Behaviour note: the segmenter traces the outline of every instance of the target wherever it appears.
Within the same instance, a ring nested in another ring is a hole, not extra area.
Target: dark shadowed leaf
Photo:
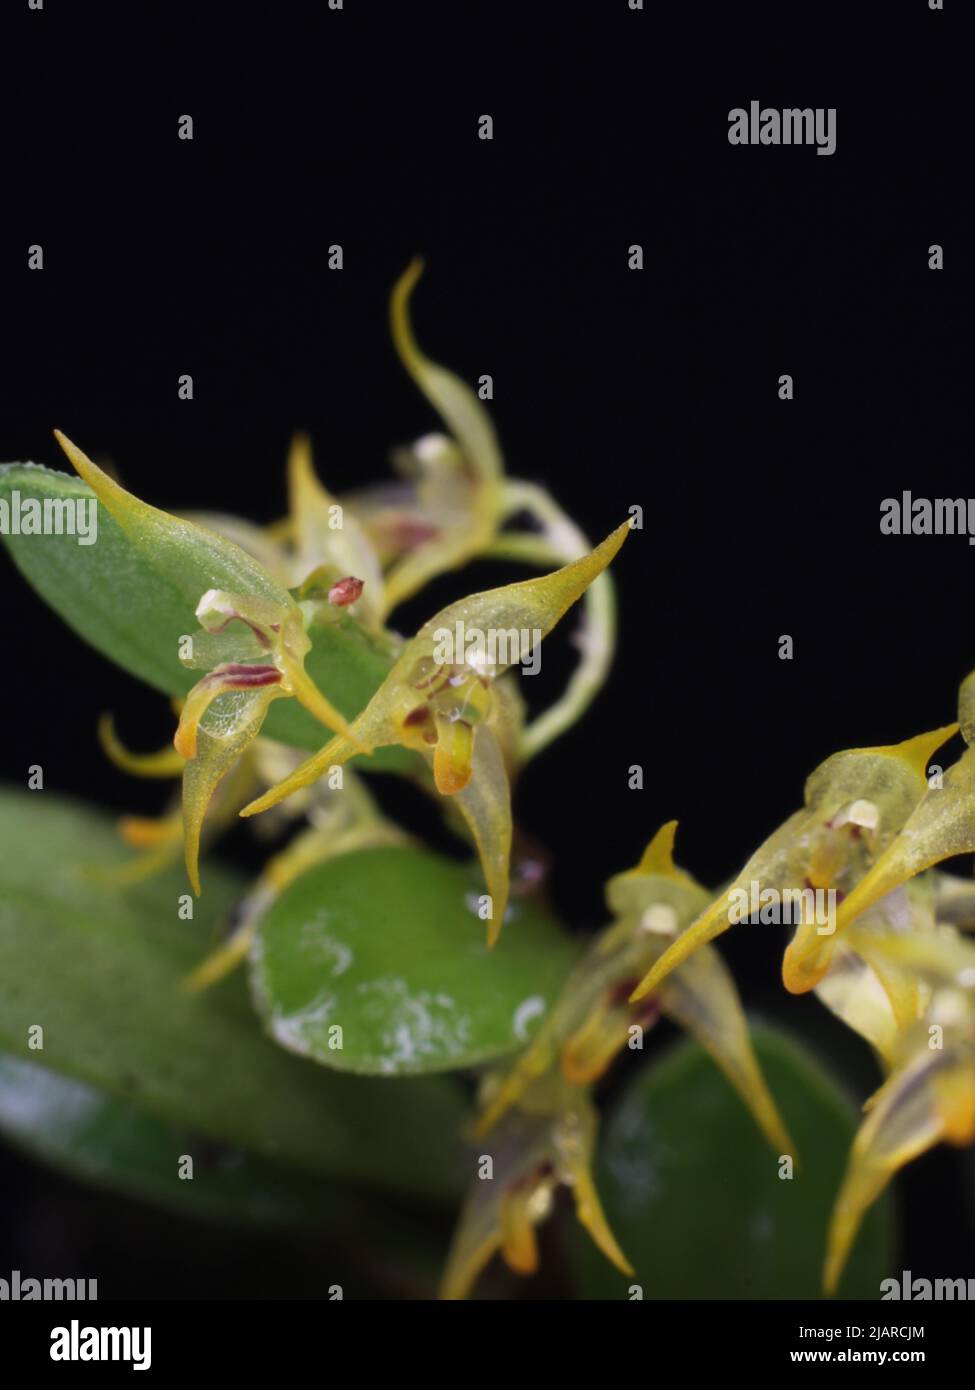
[[[760,1063],[801,1158],[791,1179],[780,1178],[779,1156],[772,1152],[732,1088],[698,1044],[686,1042],[637,1074],[605,1119],[596,1177],[608,1218],[637,1274],[631,1279],[618,1274],[589,1246],[572,1236],[583,1293],[590,1297],[627,1299],[632,1285],[641,1285],[644,1299],[814,1299],[820,1297],[824,1248],[829,1218],[858,1122],[856,1109],[814,1058],[787,1035],[763,1026],[752,1034]],[[883,1198],[867,1216],[839,1291],[842,1298],[878,1299],[881,1280],[892,1273],[893,1229],[891,1202]]]
[[[244,887],[237,877],[213,864],[192,922],[180,920],[178,906],[189,901],[180,869],[123,889],[91,879],[85,870],[125,858],[107,819],[83,806],[61,800],[49,793],[0,791],[0,842],[5,847],[0,873],[0,1049],[87,1084],[169,1124],[319,1173],[446,1199],[458,1188],[455,1139],[464,1111],[463,1098],[447,1079],[419,1079],[400,1085],[331,1074],[289,1055],[264,1036],[247,998],[242,972],[205,995],[182,994],[179,982],[212,943],[214,931]],[[43,1051],[30,1050],[33,1027],[43,1028]]]

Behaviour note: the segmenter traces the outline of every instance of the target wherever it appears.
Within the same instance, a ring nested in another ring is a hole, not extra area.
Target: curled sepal
[[[122,770],[133,775],[146,778],[173,778],[179,776],[183,767],[183,759],[170,742],[157,752],[142,754],[133,753],[123,745],[117,735],[111,714],[104,714],[98,723],[98,736],[102,749],[113,764]]]
[[[701,945],[713,940],[737,921],[747,920],[762,893],[790,894],[800,921],[786,953],[783,974],[787,988],[794,993],[812,989],[827,972],[838,936],[829,922],[824,924],[801,893],[836,890],[838,930],[843,894],[848,893],[899,831],[926,791],[926,765],[932,753],[958,730],[953,724],[894,745],[845,750],[830,757],[807,778],[804,808],[794,814],[763,843],[728,887],[655,965],[634,994],[637,999],[657,988],[666,976]]]
[[[119,837],[127,846],[140,852],[136,856],[120,864],[107,865],[86,865],[82,872],[86,878],[102,884],[121,887],[147,880],[174,864],[179,858],[182,841],[182,818],[177,811],[157,818],[128,815],[120,817],[117,826]]]
[[[91,867],[85,873],[100,882],[122,885],[143,881],[161,872],[177,861],[185,844],[183,812],[177,807],[157,819],[127,814],[118,821],[118,834],[127,846],[141,852],[137,857],[119,865]],[[109,716],[104,716],[100,724],[99,734],[103,747],[113,762],[134,775],[150,777],[177,776],[185,770],[185,759],[172,744],[156,753],[134,755],[120,743]],[[206,819],[206,832],[210,838],[235,822],[241,805],[248,800],[259,783],[253,761],[244,756],[228,775],[221,778]],[[200,848],[196,845],[194,867]]]
[[[591,1174],[598,1119],[586,1094],[556,1078],[543,1078],[504,1119],[478,1162],[491,1164],[491,1172],[480,1172],[464,1205],[450,1250],[440,1292],[442,1299],[464,1299],[493,1255],[500,1252],[508,1266],[521,1275],[533,1273],[539,1264],[535,1228],[550,1213],[558,1186],[566,1186],[572,1191],[577,1217],[602,1252],[625,1274],[633,1273],[606,1220]]]
[[[415,465],[421,471],[419,486],[420,514],[429,524],[429,532],[396,560],[386,576],[386,612],[414,593],[438,573],[458,568],[489,545],[498,526],[502,507],[503,464],[493,424],[475,392],[457,376],[429,360],[419,349],[413,334],[409,310],[410,297],[422,270],[422,261],[414,260],[394,287],[390,307],[391,327],[395,347],[408,372],[447,425],[458,448],[433,450],[429,468],[422,448],[416,452]]]

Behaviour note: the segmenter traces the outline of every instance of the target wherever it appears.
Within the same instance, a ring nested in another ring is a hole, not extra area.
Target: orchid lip
[[[258,688],[281,682],[281,673],[276,667],[267,665],[250,665],[242,663],[228,663],[214,669],[208,678],[225,682],[239,688]]]

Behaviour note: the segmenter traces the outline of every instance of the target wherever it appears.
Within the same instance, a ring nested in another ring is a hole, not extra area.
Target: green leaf
[[[57,1074],[36,1064],[0,1053],[0,1133],[33,1156],[77,1179],[188,1214],[263,1226],[321,1224],[334,1225],[349,1197],[317,1178],[279,1166],[239,1148],[221,1145],[144,1113],[84,1083]],[[178,1176],[181,1157],[193,1158],[192,1181]]]
[[[468,868],[412,846],[369,849],[325,863],[297,879],[268,910],[252,955],[252,978],[256,1002],[273,1037],[285,1047],[342,1071],[399,1076],[467,1067],[508,1054],[528,1041],[563,982],[575,955],[572,945],[551,921],[525,902],[516,902],[498,947],[486,949],[483,922],[477,914],[478,881]],[[341,1048],[335,1047],[334,1025],[341,1026]]]
[[[0,1031],[0,1049],[82,1082],[163,1121],[327,1176],[392,1187],[416,1195],[449,1199],[460,1187],[455,1144],[464,1109],[460,1092],[445,1080],[419,1080],[397,1087],[330,1074],[290,1056],[262,1035],[240,974],[200,996],[180,992],[180,981],[205,953],[244,885],[235,875],[210,864],[205,895],[194,905],[195,921],[180,921],[177,907],[189,901],[182,872],[176,869],[151,881],[122,887],[95,882],[83,869],[127,858],[107,820],[89,808],[60,800],[48,792],[23,793],[0,790]],[[30,1050],[31,1027],[43,1027],[43,1052]]]
[[[642,1284],[644,1299],[813,1299],[821,1297],[822,1264],[829,1218],[859,1119],[854,1107],[813,1057],[785,1034],[763,1026],[752,1031],[759,1062],[798,1148],[799,1162],[791,1179],[779,1178],[779,1157],[770,1150],[741,1102],[706,1053],[695,1043],[681,1043],[658,1063],[640,1070],[605,1120],[597,1164],[597,1184],[610,1224],[637,1273],[631,1280],[617,1273],[585,1242],[572,1237],[583,1293],[587,1297],[627,1299],[631,1284]],[[881,1280],[890,1274],[893,1243],[891,1202],[885,1197],[868,1214],[840,1288],[840,1297],[878,1299]]]
[[[99,504],[96,543],[82,546],[76,536],[66,534],[6,535],[2,537],[17,567],[31,585],[81,638],[116,664],[168,696],[184,696],[201,675],[178,660],[179,638],[199,631],[194,606],[206,589],[187,588],[184,573],[168,573],[152,563],[104,507]],[[350,719],[363,709],[391,668],[393,656],[346,614],[340,622],[311,629],[313,648],[306,659],[306,670],[329,700]],[[13,492],[43,501],[95,498],[82,479],[37,465],[0,465],[0,499],[10,502]],[[316,750],[329,740],[329,732],[294,699],[274,702],[263,731],[267,736],[306,750]],[[356,764],[374,770],[403,771],[417,764],[400,750],[384,750]],[[211,585],[222,583],[226,576],[216,562]],[[176,551],[166,550],[167,561],[176,563]],[[194,574],[201,563],[194,553]]]

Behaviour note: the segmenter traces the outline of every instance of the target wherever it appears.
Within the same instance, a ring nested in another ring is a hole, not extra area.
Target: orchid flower
[[[286,587],[304,586],[326,574],[360,582],[347,611],[374,632],[393,609],[435,577],[479,557],[514,561],[545,570],[580,559],[593,548],[584,534],[541,485],[506,477],[493,422],[479,398],[463,380],[425,356],[414,339],[409,304],[423,266],[417,259],[395,285],[389,306],[393,340],[404,366],[441,417],[449,433],[428,433],[411,447],[394,451],[394,464],[407,478],[402,484],[375,484],[338,499],[328,494],[313,473],[308,439],[296,437],[289,460],[289,515],[265,529],[231,516],[200,514],[197,519],[243,547]],[[524,764],[567,729],[584,713],[607,677],[615,646],[616,608],[611,576],[604,572],[585,593],[580,624],[573,640],[581,656],[564,692],[519,733],[519,759]],[[526,519],[535,530],[501,528],[514,518]]]
[[[834,1209],[828,1237],[824,1277],[825,1292],[834,1293],[865,1213],[899,1169],[941,1141],[962,1147],[975,1142],[975,947],[951,927],[941,926],[926,932],[885,936],[875,947],[897,971],[923,979],[931,994],[922,1018],[896,1038],[889,1078],[867,1104],[867,1116],[854,1141],[849,1163]]]
[[[183,775],[184,850],[188,875],[195,892],[200,893],[198,865],[200,833],[204,815],[217,783],[257,736],[271,701],[292,695],[328,728],[356,742],[349,725],[306,674],[303,659],[312,646],[305,627],[309,616],[280,584],[240,547],[210,531],[145,504],[118,485],[60,432],[55,435],[77,472],[153,566],[165,571],[194,611],[204,631],[193,636],[181,658],[187,666],[207,671],[186,697],[174,744],[186,764]]]
[[[838,895],[849,893],[888,846],[926,794],[929,756],[958,730],[952,724],[894,745],[846,750],[832,755],[811,774],[805,785],[805,805],[772,834],[748,861],[732,883],[652,967],[632,997],[636,1000],[657,989],[665,978],[698,948],[726,931],[735,919],[735,903],[756,883],[766,890],[836,889]],[[825,975],[836,948],[843,905],[841,901],[835,934],[823,934],[806,911],[785,954],[782,977],[789,992],[801,993],[814,987]]]
[[[716,951],[706,947],[672,976],[657,995],[637,1007],[627,1002],[634,982],[676,934],[694,920],[709,898],[705,890],[673,862],[675,820],[658,830],[635,869],[615,876],[607,886],[607,901],[616,921],[595,939],[571,973],[547,1019],[512,1067],[489,1073],[481,1084],[475,1134],[481,1140],[491,1134],[492,1180],[477,1179],[462,1213],[444,1279],[444,1297],[464,1297],[491,1256],[500,1249],[511,1267],[521,1273],[533,1273],[538,1264],[533,1227],[548,1211],[559,1179],[556,1139],[571,1112],[576,1133],[585,1136],[574,1184],[579,1216],[604,1254],[625,1273],[633,1273],[605,1222],[590,1172],[597,1120],[587,1093],[638,1029],[650,1027],[662,1012],[698,1039],[714,1058],[748,1106],[777,1153],[795,1151],[764,1081],[749,1041],[746,1021],[731,977]]]
[[[473,1184],[461,1212],[441,1285],[440,1298],[452,1300],[465,1298],[494,1254],[500,1252],[508,1266],[520,1275],[536,1272],[539,1261],[535,1227],[551,1213],[557,1188],[564,1185],[572,1191],[577,1218],[606,1257],[625,1274],[634,1273],[610,1230],[596,1191],[592,1170],[598,1123],[596,1112],[584,1088],[571,1086],[555,1072],[535,1082],[503,1120],[491,1140],[490,1152],[481,1156],[482,1167],[488,1159],[491,1166]]]
[[[361,751],[396,744],[419,751],[432,766],[436,791],[455,800],[478,849],[491,901],[488,942],[496,942],[507,904],[511,834],[510,790],[499,721],[505,706],[494,685],[516,659],[527,659],[530,653],[518,648],[537,645],[613,559],[629,532],[629,523],[623,523],[587,556],[548,575],[476,594],[447,606],[427,622],[405,648],[365,710],[353,721],[350,737],[339,735],[277,786],[242,810],[245,817],[265,810]]]
[[[698,916],[709,897],[706,890],[673,862],[673,846],[677,822],[671,820],[655,834],[636,868],[616,876],[607,884],[607,902],[616,919],[592,944],[574,969],[547,1019],[511,1070],[486,1082],[477,1133],[486,1133],[537,1078],[556,1068],[570,1084],[585,1085],[597,1081],[632,1037],[634,1026],[650,1027],[662,1013],[696,1038],[709,1052],[746,1104],[777,1153],[794,1153],[794,1148],[765,1083],[749,1040],[746,1020],[731,976],[718,953],[706,946],[675,971],[655,994],[634,1005],[628,1001],[634,984]]]
[[[922,872],[952,857],[975,850],[975,672],[963,682],[959,696],[959,719],[962,736],[967,746],[961,757],[925,793],[895,837],[840,906],[837,917],[837,930],[843,930],[860,915],[898,887]]]

